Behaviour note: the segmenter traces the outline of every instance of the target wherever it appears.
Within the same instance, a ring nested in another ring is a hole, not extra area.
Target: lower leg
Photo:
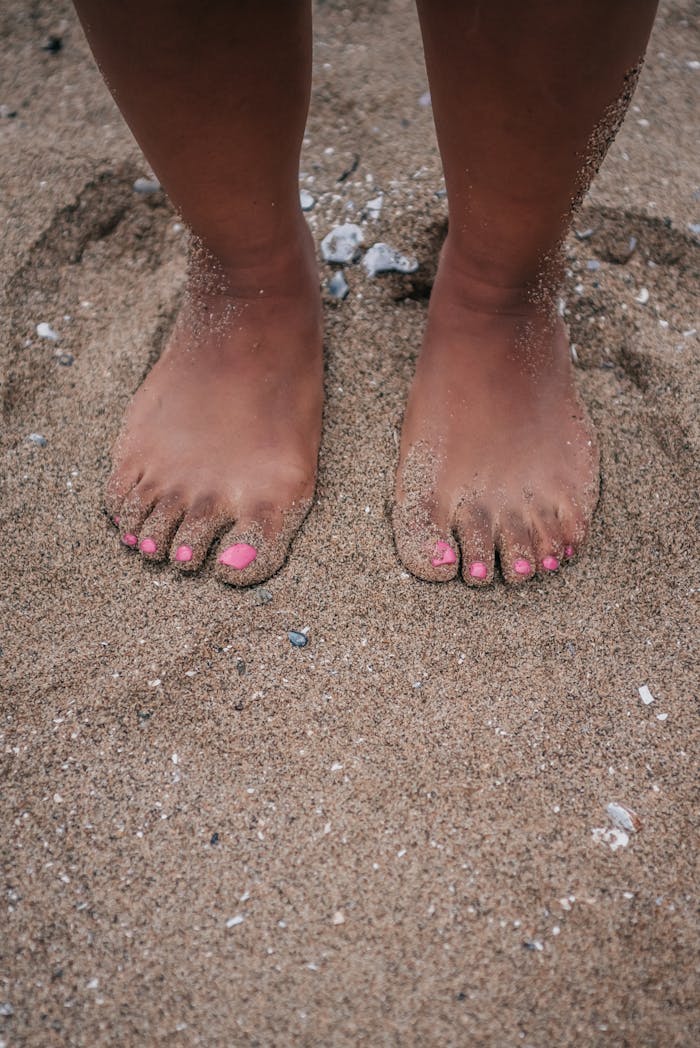
[[[151,560],[169,555],[183,569],[198,567],[217,533],[226,532],[217,570],[226,581],[250,583],[276,571],[312,497],[320,432],[322,381],[320,303],[313,245],[299,206],[298,161],[309,99],[311,59],[310,4],[305,0],[237,0],[202,3],[77,0],[76,5],[97,60],[118,103],[154,170],[192,231],[187,293],[168,346],[134,398],[114,449],[114,470],[108,486],[108,506],[126,540]]]
[[[448,191],[449,227],[430,304],[428,327],[406,413],[397,486],[396,539],[402,558],[417,575],[437,579],[451,578],[458,571],[452,531],[458,535],[465,580],[476,583],[490,580],[496,548],[504,576],[512,582],[555,569],[564,555],[581,544],[597,499],[598,469],[594,434],[574,389],[565,329],[556,314],[556,292],[562,267],[561,246],[575,202],[584,192],[618,126],[634,85],[656,6],[655,0],[589,0],[471,3],[460,0],[418,0],[437,131]]]

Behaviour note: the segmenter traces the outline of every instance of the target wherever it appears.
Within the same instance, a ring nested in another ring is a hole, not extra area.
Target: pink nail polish
[[[549,571],[556,571],[559,566],[559,562],[557,558],[553,556],[545,556],[543,559],[542,564],[545,569]]]
[[[573,557],[574,553],[574,547],[571,545],[567,545],[565,548],[565,554],[567,558],[569,558]]]
[[[132,533],[127,533],[122,536],[122,542],[129,547],[133,547],[137,545],[137,536]]]
[[[177,562],[184,563],[191,561],[193,556],[193,551],[190,546],[183,544],[178,547],[175,555],[175,559]]]
[[[246,543],[236,543],[223,551],[219,558],[220,563],[232,567],[237,570],[243,570],[256,559],[257,555],[256,548]]]
[[[431,562],[434,567],[448,565],[455,563],[457,559],[455,552],[447,542],[440,540],[436,542],[435,555]]]
[[[143,553],[150,554],[154,554],[157,550],[157,544],[152,538],[148,537],[142,540],[140,544],[140,549]]]
[[[532,570],[530,562],[526,559],[522,558],[518,558],[513,564],[513,569],[518,575],[527,576],[531,574]]]
[[[485,563],[476,561],[470,564],[469,573],[471,577],[482,580],[487,578],[488,570]]]

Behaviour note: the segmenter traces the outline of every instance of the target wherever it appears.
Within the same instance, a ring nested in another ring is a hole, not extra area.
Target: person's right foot
[[[308,229],[302,226],[296,240],[269,254],[260,265],[234,268],[214,259],[202,250],[194,252],[185,300],[166,349],[133,398],[113,450],[113,471],[107,486],[106,504],[125,545],[137,549],[148,560],[170,559],[178,568],[189,572],[199,567],[219,535],[216,572],[224,582],[247,586],[267,579],[284,563],[290,543],[310,507],[314,489],[321,425],[323,386],[321,307],[314,248]]]

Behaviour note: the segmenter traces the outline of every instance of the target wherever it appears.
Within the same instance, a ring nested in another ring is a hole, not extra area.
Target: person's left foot
[[[421,579],[446,582],[461,570],[465,582],[478,586],[492,581],[496,550],[504,580],[519,584],[539,573],[550,574],[580,549],[597,501],[599,488],[598,453],[594,430],[576,392],[566,330],[548,295],[545,309],[525,292],[477,286],[446,261],[450,254],[444,251],[431,299],[427,329],[409,398],[403,427],[393,520],[397,551],[406,568]]]

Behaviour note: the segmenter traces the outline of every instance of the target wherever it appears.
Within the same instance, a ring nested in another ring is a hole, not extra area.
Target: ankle
[[[435,286],[436,298],[446,292],[450,297],[457,296],[464,308],[474,313],[488,316],[537,317],[550,321],[556,317],[557,292],[561,281],[562,262],[557,251],[549,258],[525,265],[511,264],[502,258],[490,257],[476,257],[473,251],[457,237],[448,235],[443,245]]]

